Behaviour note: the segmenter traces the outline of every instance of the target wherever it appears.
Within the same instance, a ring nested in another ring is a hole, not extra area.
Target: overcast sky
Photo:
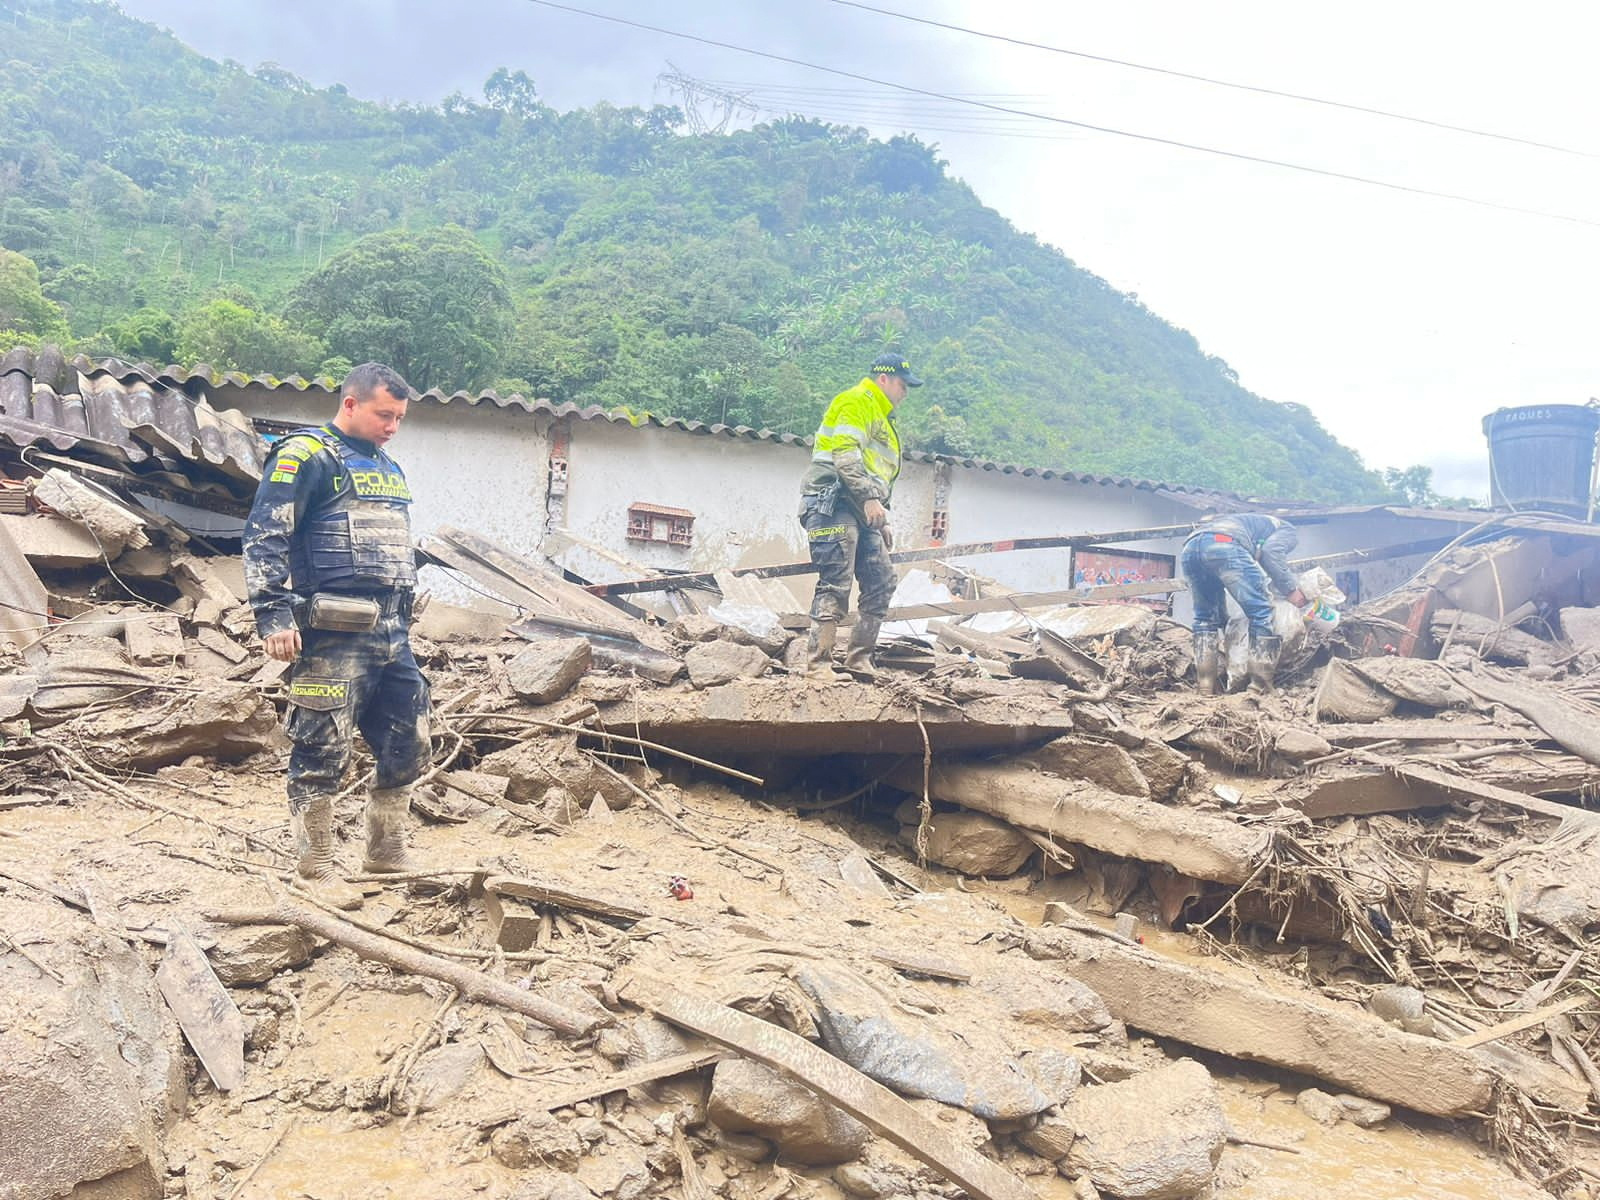
[[[253,65],[271,60],[319,84],[341,82],[360,97],[435,102],[456,89],[474,95],[497,65],[525,70],[555,107],[675,101],[656,81],[670,62],[687,75],[736,87],[771,116],[793,111],[937,142],[952,171],[1010,220],[1142,301],[1233,366],[1246,386],[1272,400],[1302,403],[1373,467],[1431,465],[1440,492],[1481,497],[1488,493],[1481,417],[1501,405],[1586,402],[1600,393],[1600,126],[1593,55],[1600,38],[1600,6],[1579,0],[1511,5],[1476,0],[1351,0],[1339,6],[1239,0],[1223,5],[1154,0],[1088,5],[1062,0],[865,0],[874,6],[1029,42],[1550,144],[1552,149],[1202,83],[915,23],[826,0],[574,0],[573,6],[831,67],[877,85],[514,0],[121,0],[127,13],[165,25],[200,52]],[[1542,217],[1378,187],[894,91],[892,83],[963,96],[1036,114],[1550,214]]]

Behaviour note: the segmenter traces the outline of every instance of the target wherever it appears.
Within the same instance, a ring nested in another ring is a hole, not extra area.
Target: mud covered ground
[[[230,989],[247,1023],[247,1081],[230,1095],[219,1094],[186,1049],[189,1096],[167,1139],[167,1195],[341,1198],[705,1195],[685,1186],[672,1132],[680,1127],[707,1191],[734,1200],[843,1196],[840,1168],[774,1160],[770,1141],[722,1132],[705,1114],[708,1070],[556,1108],[553,1122],[518,1126],[566,1091],[622,1069],[631,1054],[618,1032],[640,1019],[647,999],[628,978],[636,970],[764,1012],[782,1012],[792,964],[814,960],[849,964],[901,1005],[958,1032],[981,1030],[1008,990],[1059,970],[1008,948],[1003,933],[1040,922],[1049,900],[1085,901],[1082,879],[1036,869],[994,883],[916,866],[887,811],[903,797],[873,794],[813,815],[798,810],[827,795],[815,779],[778,793],[634,765],[631,772],[695,837],[640,802],[563,823],[442,792],[436,804],[461,823],[421,821],[413,843],[428,865],[561,881],[647,912],[635,923],[558,913],[536,936],[535,962],[492,953],[482,898],[469,895],[468,877],[371,886],[359,920],[430,946],[474,953],[463,961],[555,999],[604,1006],[620,1023],[597,1038],[570,1042],[490,1006],[455,1001],[444,985],[397,973],[325,943],[259,982]],[[54,804],[20,807],[0,815],[7,871],[95,897],[95,921],[156,935],[178,925],[225,947],[242,948],[246,932],[206,922],[203,911],[271,901],[289,860],[278,750],[229,767],[198,758],[147,776],[121,775],[129,792],[213,824],[145,810],[86,777],[54,780]],[[1294,1104],[1306,1081],[1203,1054],[1234,1134],[1283,1148],[1227,1144],[1206,1196],[1244,1200],[1312,1196],[1368,1200],[1539,1196],[1482,1143],[1483,1125],[1396,1114],[1373,1129],[1316,1123]],[[1110,1027],[1097,1031],[1062,1028],[1041,1016],[1034,1041],[1084,1052],[1105,1079],[1193,1052]],[[943,1109],[952,1135],[982,1142],[1044,1198],[1089,1195],[1041,1158],[955,1109]],[[861,1153],[872,1182],[844,1175],[855,1194],[947,1196],[953,1188],[877,1137]],[[1271,955],[1232,950],[1268,989],[1297,987],[1291,952],[1273,945]],[[961,966],[972,985],[917,978],[873,959],[914,953]],[[851,886],[839,866],[864,852],[904,883],[875,872],[877,886]],[[1149,938],[1161,953],[1194,960],[1203,948],[1181,934]],[[358,796],[344,800],[345,862],[357,862]],[[694,899],[677,901],[666,890],[674,874],[690,881]],[[57,905],[11,879],[0,881],[11,896]],[[252,832],[257,847],[212,826]],[[1148,894],[1127,903],[1154,918]],[[9,928],[11,942],[27,944],[29,929]]]

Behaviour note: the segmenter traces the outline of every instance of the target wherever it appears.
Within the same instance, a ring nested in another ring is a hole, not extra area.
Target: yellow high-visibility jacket
[[[815,434],[812,463],[802,481],[802,497],[818,494],[837,482],[842,483],[854,508],[858,511],[871,499],[888,506],[900,468],[901,444],[891,419],[892,406],[882,389],[869,377],[833,398]]]

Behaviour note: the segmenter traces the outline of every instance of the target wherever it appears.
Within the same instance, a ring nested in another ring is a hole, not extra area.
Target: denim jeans
[[[1232,596],[1249,621],[1250,632],[1253,637],[1270,636],[1275,633],[1268,577],[1243,543],[1236,541],[1218,542],[1212,534],[1204,533],[1189,540],[1184,546],[1181,557],[1182,572],[1190,586],[1194,612],[1193,630],[1197,634],[1221,630],[1226,623],[1226,596]]]

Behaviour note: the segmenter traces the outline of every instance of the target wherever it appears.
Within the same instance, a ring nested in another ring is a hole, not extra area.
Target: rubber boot
[[[1249,640],[1248,655],[1248,665],[1250,680],[1249,690],[1258,694],[1268,694],[1274,691],[1277,666],[1282,647],[1282,638],[1275,635],[1257,635],[1252,633]]]
[[[365,810],[367,848],[363,866],[364,873],[398,873],[418,869],[418,864],[408,853],[405,826],[410,804],[410,787],[406,786],[392,789],[371,788]]]
[[[872,657],[882,622],[881,618],[859,616],[851,631],[844,667],[847,672],[858,681],[871,682],[876,680],[877,674]]]
[[[837,639],[838,623],[834,621],[813,621],[808,635],[806,676],[810,678],[832,681],[837,678],[833,665],[833,654]]]
[[[1220,689],[1221,647],[1221,636],[1217,630],[1193,633],[1193,642],[1197,687],[1201,695],[1209,696],[1216,695]]]
[[[298,814],[292,814],[291,821],[300,854],[297,871],[310,890],[321,899],[337,908],[349,910],[360,907],[363,900],[362,891],[344,880],[337,864],[332,796],[317,796]]]

